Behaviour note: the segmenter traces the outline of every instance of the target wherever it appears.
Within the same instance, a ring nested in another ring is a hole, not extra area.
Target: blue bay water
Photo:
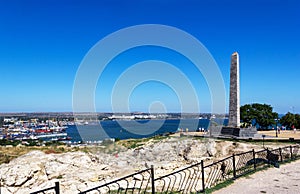
[[[190,131],[195,131],[200,128],[207,130],[210,120],[206,119],[173,119],[171,120],[158,120],[120,121],[101,121],[100,124],[96,123],[91,124],[87,125],[76,125],[68,126],[67,133],[71,137],[73,142],[84,141],[98,141],[103,140],[109,138],[127,139],[132,138],[142,138],[149,137],[162,134],[169,133],[177,132],[179,128]],[[215,119],[213,120],[219,124],[223,124],[223,120],[219,119]],[[224,120],[224,124],[226,124],[229,120]]]

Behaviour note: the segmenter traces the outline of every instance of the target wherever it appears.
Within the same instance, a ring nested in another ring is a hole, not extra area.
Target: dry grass
[[[72,152],[81,150],[83,151],[85,150],[84,146],[83,148],[77,147],[70,147],[62,145],[58,146],[14,146],[15,147],[7,146],[0,146],[0,164],[5,163],[7,163],[13,159],[25,154],[26,154],[29,152],[34,150],[38,150],[42,151],[47,154],[54,153],[59,153]]]
[[[9,162],[13,159],[28,153],[29,152],[34,150],[38,150],[42,151],[47,154],[49,154],[54,153],[54,154],[78,151],[82,151],[88,153],[95,153],[99,152],[110,153],[121,152],[119,151],[125,150],[129,148],[134,148],[142,146],[148,142],[151,141],[159,141],[167,137],[162,137],[158,136],[158,137],[147,138],[141,139],[132,139],[119,141],[115,143],[109,142],[105,143],[104,145],[98,146],[86,146],[72,147],[64,145],[60,145],[38,146],[0,146],[0,164]]]
[[[281,130],[280,133],[278,131],[278,138],[283,138],[290,139],[288,138],[300,139],[300,131],[297,131],[295,132],[291,130]],[[263,134],[267,136],[276,137],[276,132],[275,130],[272,130],[268,131],[258,131],[259,134]]]
[[[138,139],[131,139],[123,140],[116,142],[117,145],[127,148],[132,148],[130,149],[143,146],[151,141],[156,142],[158,142],[164,139],[169,138],[168,136],[154,136],[154,137]]]

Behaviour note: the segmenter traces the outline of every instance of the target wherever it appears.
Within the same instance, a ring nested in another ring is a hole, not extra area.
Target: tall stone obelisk
[[[229,121],[228,126],[231,127],[239,128],[240,126],[240,92],[239,73],[239,54],[236,52],[234,52],[231,56],[230,78],[230,89],[229,108]]]

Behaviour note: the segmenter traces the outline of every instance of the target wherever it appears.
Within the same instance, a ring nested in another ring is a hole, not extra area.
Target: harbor
[[[67,127],[68,129],[67,123],[52,120],[48,120],[42,121],[38,119],[21,120],[17,118],[5,118],[2,126],[0,129],[0,139],[4,139],[13,141],[15,140],[24,141],[24,145],[26,141],[39,141],[37,140],[46,141],[62,141],[71,140],[71,139],[66,132]]]

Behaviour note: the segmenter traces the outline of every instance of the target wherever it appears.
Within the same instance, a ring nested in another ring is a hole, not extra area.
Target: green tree
[[[289,112],[283,116],[280,120],[280,123],[283,125],[289,127],[287,128],[292,128],[293,124],[295,126],[293,127],[300,128],[300,115],[298,114],[293,114]]]
[[[298,130],[300,127],[300,114],[296,114],[295,117],[295,126]]]
[[[2,127],[4,123],[4,118],[2,117],[0,117],[0,127]]]
[[[253,104],[247,104],[240,107],[240,112],[241,120],[245,123],[250,124],[254,123],[254,125],[257,125],[258,124],[260,129],[266,129],[271,125],[276,124],[275,118],[276,120],[278,117],[278,113],[274,112],[273,111],[273,107],[272,109],[271,105],[255,103]]]
[[[240,115],[241,119],[244,123],[251,124],[253,117],[252,118],[253,109],[251,105],[250,104],[246,104],[246,105],[240,107]]]

